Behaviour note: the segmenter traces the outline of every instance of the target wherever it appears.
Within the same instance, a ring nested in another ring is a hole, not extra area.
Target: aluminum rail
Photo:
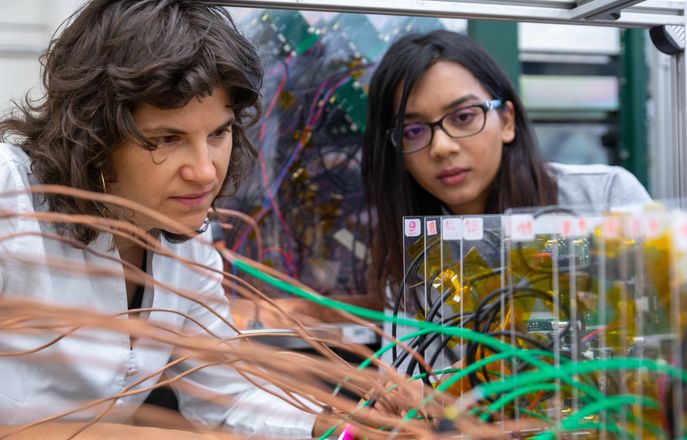
[[[589,0],[585,3],[579,3],[571,12],[571,19],[575,20],[582,19],[606,18],[616,20],[620,15],[620,11],[633,5],[642,2],[642,0]],[[617,14],[617,16],[612,15]]]
[[[673,25],[684,26],[685,1],[671,0],[592,0],[585,2],[573,0],[473,0],[467,1],[451,0],[201,0],[207,3],[230,6],[246,7],[349,12],[395,15],[414,15],[453,18],[510,20],[570,24],[583,24],[622,27],[651,27],[661,25]],[[621,14],[617,20],[607,18],[609,13],[615,12]]]

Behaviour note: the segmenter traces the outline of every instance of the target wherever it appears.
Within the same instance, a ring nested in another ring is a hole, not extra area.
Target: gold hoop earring
[[[101,169],[100,171],[100,178],[101,180],[103,193],[107,193],[107,189],[105,180],[104,175]]]

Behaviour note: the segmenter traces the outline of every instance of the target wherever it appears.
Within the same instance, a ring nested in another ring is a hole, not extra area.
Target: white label
[[[559,226],[558,231],[562,238],[570,238],[574,236],[574,229],[575,217],[569,216],[563,216],[558,219]]]
[[[625,217],[624,226],[625,234],[628,238],[635,239],[640,238],[643,234],[643,228],[642,219],[635,215],[629,215]]]
[[[615,239],[619,238],[620,234],[620,219],[616,216],[604,216],[602,220],[601,234],[602,238],[607,239]]]
[[[436,220],[428,220],[426,223],[426,227],[427,235],[432,236],[436,235],[437,233],[437,225]]]
[[[574,224],[573,237],[583,237],[589,235],[589,220],[585,217],[576,217]]]
[[[483,219],[478,217],[471,217],[469,218],[463,218],[463,234],[465,240],[483,240]]]
[[[534,219],[534,231],[535,235],[540,234],[554,234],[559,233],[559,216],[541,215]]]
[[[509,216],[511,226],[510,230],[512,241],[531,241],[535,239],[534,226],[534,217],[530,214],[518,214]]]
[[[646,216],[645,228],[644,232],[647,239],[655,239],[659,237],[661,233],[662,226],[661,224],[661,220],[659,216],[655,214],[650,214]]]
[[[442,239],[446,241],[453,240],[461,240],[463,237],[463,224],[461,218],[442,218]]]
[[[421,223],[419,219],[404,219],[405,231],[405,235],[408,237],[418,237],[421,233]]]

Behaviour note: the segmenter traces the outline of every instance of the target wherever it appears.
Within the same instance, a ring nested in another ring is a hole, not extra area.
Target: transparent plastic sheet
[[[502,216],[405,218],[406,306],[417,307],[417,292],[422,292],[426,301],[417,317],[446,326],[456,325],[499,339],[520,353],[544,352],[542,366],[517,356],[498,357],[498,351],[458,339],[450,345],[452,358],[431,351],[422,353],[432,369],[466,368],[487,358],[482,367],[447,389],[460,401],[480,402],[481,409],[473,410],[484,421],[541,419],[555,428],[553,432],[606,437],[633,438],[672,438],[684,432],[684,386],[656,366],[671,366],[684,373],[687,276],[687,212],[677,209],[678,201],[673,201],[615,212],[593,213],[578,209],[554,207],[532,210],[513,210]],[[475,392],[501,387],[508,391],[475,399]],[[419,227],[416,237],[409,237],[408,223],[415,221]],[[453,371],[434,380],[435,388],[457,373]],[[411,262],[419,268],[439,266],[439,270],[414,271]],[[540,371],[541,382],[526,382]],[[482,286],[470,280],[481,279]],[[442,313],[431,314],[432,307]]]

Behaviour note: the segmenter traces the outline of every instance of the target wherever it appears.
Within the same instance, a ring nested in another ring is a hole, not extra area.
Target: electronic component
[[[445,326],[457,326],[485,336],[484,341],[476,337],[449,337],[431,333],[410,339],[407,344],[418,351],[433,370],[483,365],[453,382],[454,373],[437,376],[432,385],[459,396],[479,390],[498,389],[540,371],[541,380],[508,393],[493,395],[482,404],[488,411],[477,414],[483,420],[536,417],[547,421],[563,431],[580,434],[599,431],[608,434],[622,432],[632,438],[655,438],[683,431],[684,391],[675,378],[686,372],[661,366],[684,368],[682,335],[687,331],[687,308],[683,303],[687,295],[687,212],[650,207],[631,213],[584,214],[567,210],[515,211],[503,216],[465,217],[409,217],[404,219],[406,275],[397,297],[396,315],[404,314]],[[407,353],[396,350],[394,363],[410,375],[425,372],[419,361],[402,362]],[[506,348],[495,348],[494,337],[518,352],[518,356],[500,357]],[[571,373],[569,377],[547,376],[546,365]],[[395,337],[405,337],[409,330],[401,327]]]

